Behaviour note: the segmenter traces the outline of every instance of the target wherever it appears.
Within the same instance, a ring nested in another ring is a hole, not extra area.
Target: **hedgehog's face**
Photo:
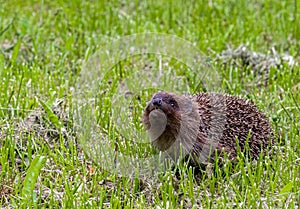
[[[150,129],[151,125],[150,120],[150,118],[152,118],[151,122],[157,123],[161,123],[165,122],[166,127],[167,126],[174,125],[174,122],[178,123],[180,119],[180,115],[179,113],[180,109],[177,101],[174,94],[165,92],[159,92],[154,95],[151,100],[147,105],[144,112],[144,122],[146,126],[147,129]]]
[[[153,141],[160,150],[164,150],[169,147],[176,137],[180,129],[180,125],[181,117],[179,103],[176,95],[171,93],[165,92],[160,92],[155,94],[147,105],[144,111],[143,120],[144,124],[150,135],[151,140]]]
[[[153,143],[162,151],[169,149],[176,140],[180,138],[180,141],[189,141],[190,138],[195,139],[197,135],[198,125],[198,119],[197,108],[194,107],[192,100],[188,97],[181,95],[177,95],[172,93],[164,92],[157,92],[152,98],[145,108],[143,121]]]

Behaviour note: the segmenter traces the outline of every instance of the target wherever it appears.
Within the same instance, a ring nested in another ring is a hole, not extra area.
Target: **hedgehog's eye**
[[[169,101],[170,106],[173,108],[177,107],[176,106],[176,102],[174,100],[170,100],[172,101]]]

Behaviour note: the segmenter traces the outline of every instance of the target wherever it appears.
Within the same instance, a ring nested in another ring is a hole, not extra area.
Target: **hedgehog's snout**
[[[152,109],[157,109],[161,108],[162,104],[162,98],[156,98],[152,99],[152,100],[150,104],[150,111],[154,110]]]
[[[160,107],[162,104],[162,98],[154,98],[152,101],[153,106],[155,106]]]

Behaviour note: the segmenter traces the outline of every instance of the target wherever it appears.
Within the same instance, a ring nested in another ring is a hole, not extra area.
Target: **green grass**
[[[181,1],[88,1],[41,1],[0,0],[0,176],[0,203],[2,207],[69,208],[214,208],[298,208],[300,200],[300,107],[300,69],[298,65],[292,69],[287,65],[271,68],[267,87],[258,85],[251,70],[232,65],[225,68],[214,62],[215,67],[222,79],[222,92],[249,98],[270,118],[278,142],[276,155],[271,158],[260,158],[256,165],[241,157],[234,171],[229,172],[229,167],[225,166],[225,177],[218,168],[214,175],[206,174],[201,181],[195,181],[189,168],[182,167],[185,178],[177,179],[172,172],[162,173],[158,178],[140,179],[117,175],[108,171],[87,156],[91,153],[84,153],[77,142],[77,137],[72,127],[79,122],[70,120],[74,104],[72,93],[78,85],[82,64],[108,40],[138,33],[151,32],[175,35],[191,42],[211,60],[229,45],[236,47],[242,44],[247,44],[251,50],[269,54],[272,47],[280,54],[288,53],[299,63],[300,35],[300,1],[277,1],[273,0],[255,1],[195,1],[188,3]],[[177,84],[172,82],[170,74],[174,73],[189,84],[183,88],[191,92],[202,90],[198,80],[193,80],[194,71],[179,61],[165,56],[148,55],[131,57],[116,64],[99,84],[97,106],[95,114],[101,136],[111,139],[123,153],[132,153],[138,156],[143,156],[153,152],[147,145],[134,143],[130,130],[127,136],[121,135],[124,130],[115,125],[111,112],[114,104],[112,100],[118,89],[118,85],[132,73],[144,68],[146,64],[167,72],[164,78],[169,88],[176,90]],[[143,108],[154,90],[139,93],[138,97],[132,97],[133,108],[123,113],[124,118],[131,114],[134,122],[128,126],[134,129],[142,129],[139,120]],[[38,156],[46,156],[46,164],[35,164]],[[140,82],[128,80],[134,86]],[[36,172],[40,172],[37,178]]]

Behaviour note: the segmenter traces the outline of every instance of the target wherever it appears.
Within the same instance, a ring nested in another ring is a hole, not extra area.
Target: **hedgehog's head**
[[[177,127],[180,123],[180,109],[178,101],[179,96],[176,95],[172,93],[164,92],[159,92],[155,94],[147,105],[144,111],[144,123],[146,127],[147,131],[148,130],[150,129],[152,125],[159,123],[160,125],[167,126]]]
[[[143,120],[144,124],[150,135],[151,139],[157,147],[161,150],[166,150],[175,140],[180,130],[181,125],[182,113],[182,108],[183,101],[186,101],[188,99],[184,96],[176,95],[177,94],[166,92],[159,92],[155,94],[147,105],[144,111]]]

